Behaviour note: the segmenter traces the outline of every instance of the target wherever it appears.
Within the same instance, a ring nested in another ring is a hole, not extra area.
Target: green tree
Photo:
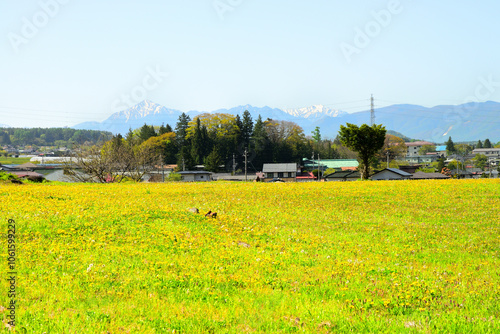
[[[445,159],[442,155],[437,161],[437,163],[436,168],[438,172],[441,172],[445,166]]]
[[[454,159],[448,163],[447,168],[451,170],[457,169],[457,168],[462,170],[464,169],[464,165],[463,163],[458,161]]]
[[[194,166],[195,164],[191,156],[191,154],[189,146],[184,146],[180,148],[180,151],[178,155],[177,163],[178,167],[177,169],[180,171],[186,170],[191,170]]]
[[[236,123],[236,117],[230,114],[218,113],[211,114],[209,113],[205,113],[195,117],[189,124],[186,130],[186,137],[191,138],[194,134],[197,122],[199,119],[201,125],[207,128],[208,133],[212,139],[216,140],[223,139],[236,139],[239,134],[240,130]]]
[[[269,143],[269,147],[273,162],[300,162],[303,156],[309,152],[304,149],[307,141],[303,132],[303,130],[300,126],[293,122],[268,119],[264,122],[264,126]]]
[[[162,124],[159,128],[158,133],[158,135],[162,135],[168,132],[166,127],[165,127],[163,123]]]
[[[147,140],[152,137],[156,136],[156,132],[153,126],[149,126],[145,123],[140,129],[139,137],[142,142]]]
[[[368,179],[370,172],[370,166],[377,152],[383,147],[385,139],[386,130],[384,126],[375,124],[371,126],[364,124],[359,127],[354,124],[347,123],[346,126],[340,125],[339,138],[342,143],[349,148],[358,153],[360,163],[362,179]]]
[[[316,152],[320,153],[321,135],[319,126],[316,126],[314,130],[311,132],[312,136],[312,139],[314,143],[315,148],[314,148]]]
[[[446,150],[448,155],[454,154],[456,150],[455,149],[454,142],[452,140],[451,135],[448,140],[445,144],[446,144]]]
[[[478,139],[477,145],[476,143],[476,148],[481,149],[479,148],[483,148],[483,144],[480,139],[479,141]]]
[[[129,128],[129,130],[126,135],[125,139],[128,145],[131,147],[137,144],[137,137],[135,133],[133,132],[131,128]]]
[[[420,147],[419,151],[419,155],[425,155],[430,152],[435,152],[436,150],[436,146],[434,145],[424,145]]]
[[[335,168],[327,168],[324,172],[323,174],[326,176],[327,175],[332,174],[336,172]]]
[[[236,128],[237,126],[239,130],[237,136],[237,144],[239,145],[243,143],[243,139],[241,129],[243,128],[243,124],[240,116],[238,115],[236,115],[235,120]]]
[[[463,157],[469,154],[473,149],[470,145],[466,144],[459,144],[455,145],[455,153]]]
[[[4,145],[10,145],[11,143],[10,137],[8,133],[9,132],[2,132],[2,135],[0,137],[0,143]]]
[[[311,132],[312,136],[313,135],[312,137],[315,142],[318,143],[321,141],[321,137],[320,128],[321,127],[317,126],[314,128],[316,129]]]
[[[484,142],[484,148],[492,148],[492,145],[489,139],[486,139]]]
[[[252,136],[253,128],[253,121],[251,116],[248,110],[245,110],[243,114],[241,133],[242,141],[244,145],[244,147],[249,148],[250,142]]]
[[[303,157],[307,155],[310,151],[306,145],[307,141],[304,133],[302,127],[298,126],[294,126],[289,137],[286,139],[285,143],[291,150],[291,157],[285,157],[282,161],[286,162],[290,159],[299,163],[301,162]]]
[[[175,144],[175,133],[171,132],[168,132],[161,135],[150,138],[141,145],[148,146],[149,151],[153,153],[157,158],[162,158],[162,163],[174,163],[176,160],[177,147]]]
[[[334,141],[327,139],[329,140],[323,140],[321,141],[320,150],[318,151],[324,159],[336,159],[340,158],[340,154],[337,151],[333,142]],[[312,149],[312,145],[308,145],[311,147],[309,147],[308,151],[309,153]]]
[[[388,155],[390,160],[394,160],[398,157],[402,157],[406,156],[407,150],[404,140],[400,137],[394,136],[396,135],[386,134],[385,137],[383,146],[379,153],[379,157],[382,161],[386,160]]]
[[[251,141],[251,150],[253,150],[255,156],[253,160],[253,164],[257,169],[261,170],[263,163],[265,163],[267,159],[268,161],[266,152],[268,141],[264,123],[260,115],[259,115],[254,125]]]
[[[219,167],[222,163],[222,158],[218,150],[217,146],[215,146],[211,153],[206,157],[205,162],[205,169],[209,171],[216,172],[219,170]]]
[[[183,147],[187,144],[187,140],[186,136],[187,134],[187,130],[189,126],[189,122],[192,121],[190,117],[184,113],[182,113],[179,117],[175,129],[176,137],[179,147]]]
[[[194,164],[201,164],[203,160],[204,156],[203,155],[203,144],[201,125],[200,118],[196,118],[196,125],[194,129],[194,133],[191,140],[191,156],[193,160]]]
[[[473,159],[473,160],[475,167],[480,168],[482,169],[480,170],[484,170],[484,169],[488,163],[488,158],[486,155],[480,154],[476,154],[476,155]]]

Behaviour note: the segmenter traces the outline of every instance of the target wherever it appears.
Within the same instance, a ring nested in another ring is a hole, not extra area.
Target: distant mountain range
[[[392,130],[402,133],[408,137],[441,143],[447,140],[450,135],[455,142],[483,140],[488,138],[493,142],[500,141],[500,103],[491,101],[480,103],[472,103],[460,105],[444,105],[428,108],[422,106],[406,104],[401,104],[375,109],[375,123],[384,125],[388,130]],[[319,126],[323,137],[335,138],[341,125],[348,123],[360,125],[364,123],[370,124],[370,110],[350,113],[320,105],[297,109],[283,109],[245,105],[227,109],[214,110],[210,113],[226,113],[241,116],[244,111],[248,110],[255,121],[260,114],[265,121],[267,118],[297,122],[303,129],[307,136],[315,127]],[[130,128],[134,129],[140,127],[144,124],[153,125],[169,124],[174,128],[182,111],[170,109],[150,101],[145,100],[130,108],[113,114],[103,122],[86,122],[75,125],[74,129],[102,130],[116,133],[126,134]],[[192,118],[204,112],[196,111],[189,111],[185,113]]]

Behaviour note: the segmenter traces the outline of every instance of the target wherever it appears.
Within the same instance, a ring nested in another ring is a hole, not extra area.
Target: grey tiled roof
[[[409,173],[401,170],[400,169],[392,168],[387,168],[385,169],[400,175],[403,176],[410,176],[413,175]]]
[[[177,173],[182,175],[185,174],[212,174],[211,172],[205,171],[180,171],[182,172],[179,172]]]
[[[268,164],[264,164],[263,167],[263,171],[264,173],[273,172],[297,172],[297,164],[295,163],[270,163]]]

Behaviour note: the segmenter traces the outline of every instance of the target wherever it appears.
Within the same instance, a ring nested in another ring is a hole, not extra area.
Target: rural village
[[[484,148],[481,141],[455,145],[449,137],[449,145],[437,145],[431,142],[417,140],[386,145],[385,150],[379,154],[387,156],[387,161],[380,161],[369,177],[370,180],[412,180],[457,178],[461,179],[498,178],[500,167],[500,147],[493,147],[487,138],[486,142],[488,147]],[[185,164],[166,164],[152,163],[148,166],[143,165],[140,175],[140,182],[184,181],[189,182],[198,181],[202,182],[222,180],[231,181],[280,182],[345,181],[353,181],[362,179],[359,169],[358,159],[322,159],[313,153],[313,158],[303,157],[300,162],[263,162],[261,170],[256,170],[254,165],[243,159],[229,161],[229,166],[220,165],[217,172],[209,171],[204,164],[193,165],[187,170]],[[2,151],[6,157],[24,159],[24,163],[19,164],[11,163],[0,164],[0,171],[14,175],[20,179],[73,182],[76,180],[66,176],[65,170],[74,166],[73,162],[77,162],[78,150],[64,147],[40,147],[34,150],[31,145],[24,146],[4,145]],[[390,149],[396,145],[404,145],[405,150],[397,149],[397,156]],[[105,182],[115,182],[110,172]]]

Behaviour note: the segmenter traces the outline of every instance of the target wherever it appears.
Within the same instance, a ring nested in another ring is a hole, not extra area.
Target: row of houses
[[[233,181],[254,180],[266,182],[299,182],[316,181],[317,177],[310,170],[320,170],[322,174],[321,181],[346,181],[359,180],[361,176],[358,170],[359,164],[357,160],[353,159],[333,159],[319,160],[303,159],[302,164],[292,163],[268,163],[263,165],[263,171],[255,174],[243,175],[235,175],[228,173],[213,173],[201,170],[179,172],[183,181],[198,181],[229,180]],[[460,178],[478,178],[482,176],[482,173],[491,173],[491,177],[498,177],[498,171],[483,172],[478,169],[477,171],[459,170],[454,170],[450,171],[450,175],[444,175],[440,173],[433,173],[415,172],[422,165],[414,165],[412,166],[400,166],[399,169],[393,168],[387,168],[380,171],[376,171],[370,178],[372,180],[405,180],[409,179],[413,180],[430,179],[447,179],[458,174]],[[323,173],[327,170],[335,170],[335,173]]]
[[[418,172],[414,171],[419,167],[405,166],[401,167],[406,170],[391,168],[387,168],[376,172],[369,178],[372,180],[399,180],[444,179],[448,179],[451,177],[440,173],[430,173]],[[264,164],[263,171],[264,175],[263,182],[269,182],[278,179],[282,180],[286,182],[294,181],[298,182],[303,181],[312,181],[316,178],[312,175],[308,178],[302,178],[301,176],[303,173],[297,164],[282,164],[276,163],[274,164]],[[325,175],[322,178],[323,181],[351,181],[361,179],[361,173],[355,168],[344,168],[346,169],[336,171]]]
[[[314,160],[304,159],[302,164],[292,163],[270,163],[264,164],[262,172],[246,175],[233,175],[229,173],[213,173],[201,170],[179,172],[182,181],[193,182],[220,180],[242,181],[244,180],[270,182],[299,182],[316,181],[317,177],[310,170],[320,170],[321,181],[349,181],[361,179],[358,169],[359,164],[357,160],[351,159],[340,159]],[[452,175],[458,174],[460,178],[479,178],[485,173],[490,177],[498,178],[498,171],[494,170],[484,172],[479,169],[475,171],[467,170],[452,170],[448,176],[440,173],[433,173],[415,172],[420,166],[416,166],[400,166],[399,169],[393,168],[388,168],[375,172],[369,179],[374,180],[396,180],[447,179]],[[0,170],[15,174],[20,177],[43,176],[36,171],[43,173],[45,178],[56,181],[65,181],[62,170],[56,170],[58,166],[42,166],[29,163],[23,165],[13,166],[0,166]],[[144,181],[151,182],[161,182],[178,166],[170,165],[168,166],[160,166],[146,175]],[[334,170],[334,173],[325,173],[326,170]]]
[[[488,159],[489,166],[500,166],[500,148],[477,148],[465,156],[459,156],[453,155],[447,156],[446,146],[444,145],[436,146],[435,152],[429,152],[424,155],[420,155],[420,149],[425,146],[434,146],[433,143],[425,141],[417,141],[413,142],[409,142],[405,143],[407,150],[404,160],[410,163],[421,164],[429,164],[436,161],[442,157],[447,157],[447,163],[453,159],[462,161],[471,160],[478,154],[485,155]]]

